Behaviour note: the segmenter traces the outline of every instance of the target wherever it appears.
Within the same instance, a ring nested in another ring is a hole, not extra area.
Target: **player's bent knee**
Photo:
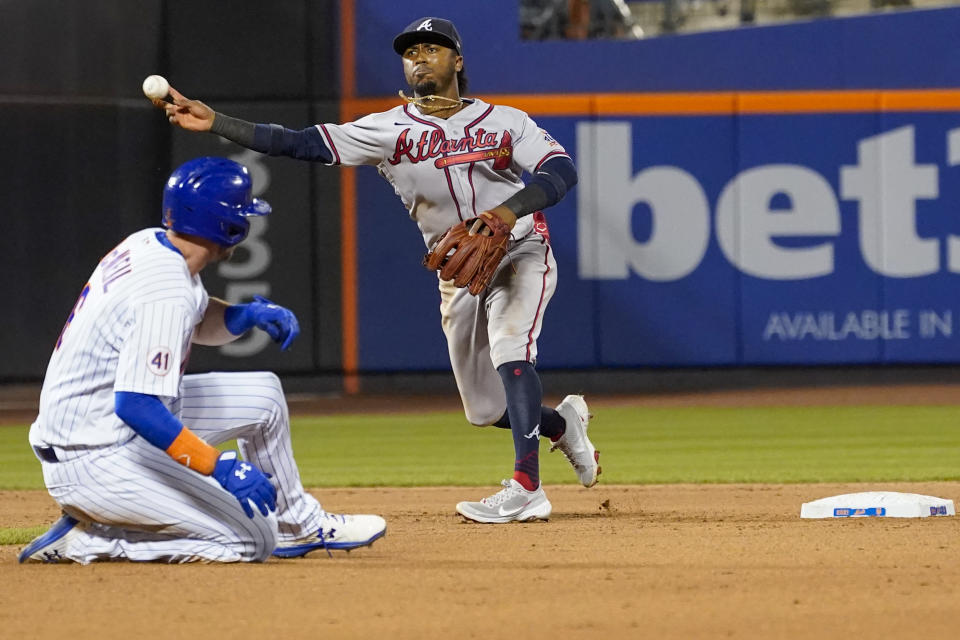
[[[263,562],[270,558],[278,543],[278,532],[276,514],[270,513],[266,518],[257,513],[251,521],[253,533],[251,542],[243,555],[246,562]]]
[[[271,399],[276,405],[278,413],[285,413],[287,405],[285,396],[280,379],[275,375],[277,374],[270,373],[270,385]]]
[[[256,389],[256,394],[262,398],[261,405],[265,411],[269,412],[274,419],[279,419],[284,417],[287,413],[287,406],[285,396],[280,378],[273,372],[266,371],[256,372],[257,378],[255,383]]]
[[[265,379],[281,393],[282,393],[282,384],[280,379],[278,375],[271,371],[266,371],[262,374]]]
[[[257,385],[263,388],[264,392],[274,398],[285,398],[281,381],[278,375],[270,371],[260,371],[256,372],[258,376]]]
[[[472,410],[465,410],[465,417],[471,425],[478,427],[486,427],[492,425],[500,419],[504,412],[504,409],[497,410],[489,409],[484,411],[474,409]]]

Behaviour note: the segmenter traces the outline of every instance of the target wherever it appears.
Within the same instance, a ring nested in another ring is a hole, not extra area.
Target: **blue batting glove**
[[[275,342],[281,343],[281,350],[287,349],[300,332],[299,324],[294,313],[285,307],[280,306],[261,296],[254,296],[255,303],[251,303],[255,317],[256,326],[266,331]]]
[[[258,295],[254,297],[254,302],[229,306],[225,311],[224,320],[228,330],[235,335],[241,335],[254,326],[264,330],[273,341],[281,344],[281,350],[287,349],[300,332],[299,324],[295,315],[292,311]]]
[[[276,511],[276,489],[269,481],[269,476],[250,463],[240,460],[236,451],[232,450],[221,454],[215,466],[212,476],[229,492],[236,497],[247,516],[253,519],[254,513],[250,501],[258,508],[262,515],[267,516],[269,511]]]

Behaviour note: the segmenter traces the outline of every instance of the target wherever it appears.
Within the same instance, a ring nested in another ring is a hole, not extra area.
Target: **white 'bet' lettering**
[[[581,279],[623,280],[632,272],[652,282],[681,280],[698,268],[709,246],[711,217],[707,196],[696,176],[676,166],[649,166],[633,174],[632,126],[628,122],[582,122],[576,126],[580,182],[578,186],[578,266]],[[838,197],[825,177],[811,168],[795,164],[772,164],[749,168],[734,176],[719,193],[715,222],[718,245],[728,261],[745,274],[770,280],[797,280],[829,275],[835,271],[835,238],[842,233]],[[859,245],[865,265],[880,276],[896,278],[922,277],[941,271],[941,239],[920,237],[917,232],[917,201],[939,197],[939,166],[915,162],[915,127],[905,126],[858,141],[857,164],[838,167],[840,198],[857,202]],[[652,217],[650,237],[641,243],[635,239],[631,225],[635,205],[646,204]],[[946,236],[947,271],[960,273],[960,236]],[[947,165],[960,165],[960,128],[947,132]],[[804,246],[790,247],[776,241],[791,238],[806,238]],[[787,207],[770,208],[775,199]]]

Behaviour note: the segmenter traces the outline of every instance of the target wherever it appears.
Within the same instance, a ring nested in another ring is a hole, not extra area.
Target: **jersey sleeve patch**
[[[539,130],[543,136],[544,140],[552,147],[560,146],[560,143],[555,140],[546,130],[540,128]]]
[[[181,304],[164,301],[137,305],[133,311],[133,319],[130,335],[123,341],[118,356],[114,391],[128,391],[172,398],[177,397],[181,378],[179,374],[196,318],[196,310]]]
[[[147,369],[156,376],[165,376],[171,371],[172,354],[169,348],[161,346],[157,346],[148,350],[147,361]]]

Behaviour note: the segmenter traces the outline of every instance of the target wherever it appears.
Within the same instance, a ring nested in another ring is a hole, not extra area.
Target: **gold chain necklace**
[[[433,95],[418,97],[407,97],[401,89],[398,93],[401,98],[407,102],[414,105],[425,115],[429,115],[439,111],[443,111],[459,107],[463,105],[464,101],[460,98],[454,99],[443,96]]]

